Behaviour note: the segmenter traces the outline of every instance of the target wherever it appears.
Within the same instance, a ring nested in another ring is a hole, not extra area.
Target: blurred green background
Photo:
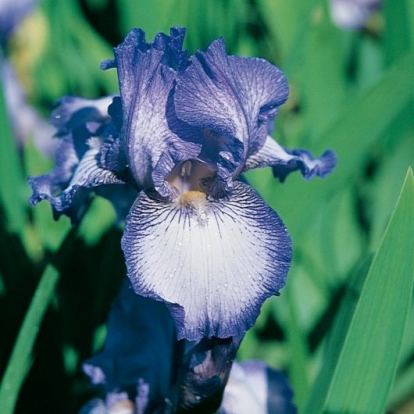
[[[239,359],[262,358],[273,367],[287,371],[301,413],[414,413],[414,406],[408,407],[414,394],[414,309],[411,298],[414,263],[414,181],[407,169],[414,163],[414,1],[405,0],[385,1],[382,11],[373,14],[362,29],[347,31],[332,23],[327,0],[151,0],[44,0],[31,12],[8,40],[2,60],[13,65],[28,102],[45,121],[55,101],[66,94],[95,98],[117,92],[116,70],[101,72],[98,63],[113,56],[111,48],[119,44],[132,27],[143,27],[149,41],[159,32],[174,26],[187,27],[186,46],[191,52],[206,48],[213,39],[223,36],[229,54],[264,57],[284,70],[290,85],[290,98],[280,111],[273,136],[287,148],[309,148],[317,157],[328,147],[336,152],[339,164],[331,177],[306,182],[297,174],[281,184],[273,178],[270,170],[255,170],[246,177],[283,219],[293,238],[294,258],[287,285],[280,298],[268,300],[255,327],[248,333],[239,352]],[[125,273],[120,243],[122,229],[114,224],[115,215],[107,201],[96,198],[79,228],[71,229],[68,218],[53,221],[50,205],[42,203],[32,209],[26,202],[31,193],[25,177],[47,172],[51,167],[50,135],[36,138],[33,126],[19,142],[12,129],[27,120],[21,106],[10,116],[5,97],[0,93],[0,369],[4,374],[0,392],[1,413],[74,414],[95,392],[80,369],[82,361],[101,348],[105,335],[105,324],[110,304]],[[392,222],[386,227],[394,210]],[[404,189],[397,203],[405,179]]]

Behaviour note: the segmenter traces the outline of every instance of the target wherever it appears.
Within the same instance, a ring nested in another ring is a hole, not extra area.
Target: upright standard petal
[[[173,92],[177,71],[182,70],[187,62],[186,53],[181,50],[184,31],[179,29],[172,29],[171,36],[158,35],[153,43],[146,43],[144,32],[138,29],[134,29],[128,35],[123,43],[114,49],[115,60],[104,64],[102,68],[116,67],[118,71],[123,117],[121,136],[126,149],[129,167],[138,186],[145,189],[155,188],[160,195],[171,198],[171,187],[165,182],[165,178],[177,163],[197,156],[200,150],[200,145],[186,140],[178,136],[169,129],[166,116],[169,107],[172,103],[170,96]]]
[[[166,302],[175,321],[179,339],[198,340],[204,337],[214,337],[224,338],[241,335],[251,327],[259,314],[262,303],[270,296],[277,293],[284,285],[291,258],[291,241],[286,229],[277,214],[247,185],[236,181],[233,191],[228,198],[209,202],[203,193],[189,190],[177,203],[164,203],[150,198],[142,192],[134,204],[126,221],[122,244],[126,260],[128,275],[137,294]]]
[[[306,179],[310,179],[315,176],[324,177],[332,171],[336,164],[337,160],[333,151],[329,150],[325,151],[320,158],[314,158],[310,152],[306,150],[297,149],[289,150],[284,148],[277,143],[272,137],[268,136],[262,149],[247,159],[244,169],[244,172],[254,168],[267,167],[272,167],[274,176],[278,178],[283,182],[290,173],[299,170]]]
[[[178,117],[189,124],[205,130],[211,130],[215,132],[218,140],[222,136],[235,138],[243,144],[243,156],[238,165],[232,173],[234,179],[241,173],[245,160],[252,154],[258,151],[263,145],[267,135],[269,122],[276,116],[278,106],[285,102],[288,96],[288,87],[287,82],[283,74],[279,69],[263,59],[228,56],[222,40],[215,40],[205,52],[197,52],[191,59],[191,66],[184,72],[179,75],[175,97],[175,106]]]

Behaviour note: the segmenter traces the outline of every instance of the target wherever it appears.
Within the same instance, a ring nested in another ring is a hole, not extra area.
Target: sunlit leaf
[[[395,374],[413,289],[414,263],[414,234],[412,224],[414,220],[414,177],[410,168],[394,212],[366,278],[362,282],[361,292],[353,310],[351,305],[349,327],[342,343],[336,343],[338,353],[336,359],[328,359],[333,354],[327,354],[321,375],[314,385],[314,390],[309,398],[305,413],[353,413],[384,412]],[[325,380],[330,376],[330,382]]]

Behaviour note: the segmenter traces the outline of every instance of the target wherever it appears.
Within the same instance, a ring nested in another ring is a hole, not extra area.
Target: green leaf
[[[290,359],[289,368],[288,366],[290,380],[295,391],[295,402],[299,408],[303,407],[304,402],[309,390],[309,382],[307,368],[307,362],[309,355],[305,335],[300,325],[297,313],[297,307],[294,302],[294,292],[288,288],[285,292],[287,298],[289,309],[289,314],[287,323],[285,329],[288,345],[291,350],[294,357]]]
[[[394,61],[401,56],[413,45],[410,41],[410,25],[412,25],[408,11],[410,2],[406,0],[395,0],[392,2],[384,2],[384,16],[386,21],[384,33],[384,42],[386,58],[389,63]]]
[[[31,249],[37,251],[40,258],[44,252],[43,250],[48,250],[54,252],[58,249],[71,226],[68,217],[63,217],[57,221],[53,219],[52,209],[49,203],[44,202],[37,205],[30,210],[33,217],[32,236],[31,246],[35,246]],[[28,176],[34,176],[39,175],[51,170],[53,166],[53,162],[42,155],[36,148],[30,139],[24,149],[24,154],[25,164]]]
[[[334,366],[331,366],[339,359],[341,352],[341,348],[346,338],[347,332],[359,298],[363,284],[371,263],[370,258],[363,260],[351,275],[349,283],[345,286],[345,289],[339,310],[335,316],[335,321],[328,337],[325,350],[321,357],[321,365],[323,368],[319,373],[308,397],[305,408],[304,413],[316,413],[317,409],[322,410],[323,404],[326,398],[334,372]],[[325,312],[330,312],[329,307]]]
[[[4,209],[7,220],[7,225],[10,230],[17,233],[21,236],[24,234],[27,220],[27,208],[28,186],[24,179],[22,167],[18,154],[16,144],[14,141],[10,125],[4,96],[1,83],[0,84],[0,143],[1,147],[0,156],[0,202]],[[2,57],[0,54],[0,65]]]
[[[2,414],[12,414],[21,388],[32,363],[32,350],[44,315],[54,294],[55,288],[59,278],[59,273],[52,266],[48,266],[44,272],[42,277],[35,292],[31,303],[19,332],[16,342],[0,387],[0,407],[2,407]]]
[[[116,219],[116,215],[112,204],[106,199],[99,197],[95,197],[92,202],[86,214],[78,228],[78,233],[85,241],[89,245],[97,244],[107,230],[114,225]]]
[[[317,13],[318,18],[313,21],[306,35],[301,37],[300,48],[292,54],[296,60],[296,66],[291,66],[291,61],[283,65],[287,75],[293,82],[293,87],[297,86],[299,90],[301,110],[303,108],[304,121],[306,126],[305,130],[300,132],[301,143],[306,145],[318,138],[345,105],[346,99],[351,93],[347,79],[343,74],[343,68],[347,62],[350,38],[345,33],[332,24],[328,10],[324,9]],[[303,61],[298,62],[297,56],[301,52]]]
[[[410,399],[414,386],[414,365],[412,362],[413,342],[414,332],[414,302],[411,306],[407,323],[407,326],[400,354],[399,369],[397,372],[397,376],[393,387],[389,401],[389,408],[398,406]]]
[[[402,181],[406,173],[408,167],[413,164],[414,144],[414,134],[412,133],[401,139],[396,145],[389,147],[390,150],[379,166],[375,176],[366,187],[363,191],[370,201],[370,207],[367,213],[370,218],[370,247],[375,248],[378,244],[389,219],[393,206],[393,202],[398,196],[399,188],[394,183]]]
[[[143,28],[146,32],[148,39],[152,39],[160,30],[163,30],[162,24],[165,17],[165,13],[171,6],[170,2],[163,0],[155,0],[144,4],[143,2],[138,2],[134,0],[118,0],[116,3],[119,15],[119,24],[123,34],[126,35],[131,29],[136,27]],[[173,2],[176,9],[181,8],[174,2]]]
[[[411,71],[414,66],[414,49],[401,58],[388,70],[384,74],[375,85],[358,98],[350,102],[346,109],[339,114],[337,119],[321,136],[319,140],[314,142],[312,150],[317,156],[327,148],[331,148],[336,152],[338,159],[338,164],[334,172],[324,180],[315,179],[308,183],[297,175],[288,178],[286,183],[277,187],[277,198],[269,195],[275,193],[274,188],[277,184],[268,175],[267,180],[262,174],[253,172],[249,176],[249,180],[256,188],[264,190],[262,194],[272,207],[277,210],[285,222],[294,240],[300,240],[303,230],[314,218],[318,212],[324,212],[324,202],[338,191],[351,184],[356,180],[363,169],[372,146],[377,142],[393,120],[405,107],[412,98],[412,92],[414,88],[414,78]]]
[[[302,43],[307,34],[316,6],[322,1],[318,0],[313,0],[305,2],[300,0],[292,0],[288,2],[269,0],[257,0],[257,6],[266,25],[266,29],[270,32],[271,37],[270,41],[274,48],[280,48],[279,53],[282,58],[287,58],[296,62],[303,56],[297,57],[297,52],[299,48],[303,52]]]
[[[336,413],[379,413],[384,412],[394,379],[412,295],[414,270],[414,233],[411,228],[414,221],[414,176],[409,168],[400,196],[393,214],[366,278],[362,280],[362,289],[355,306],[349,306],[349,329],[346,331],[347,324],[341,321],[342,329],[347,333],[342,342],[333,337],[334,349],[323,358],[323,369],[314,386],[306,407],[305,414]],[[337,357],[332,359],[333,351],[337,352]]]
[[[411,363],[403,373],[398,376],[394,385],[390,399],[389,403],[390,407],[394,407],[398,406],[407,401],[411,400],[412,393],[414,388],[414,365]],[[412,343],[412,335],[410,338]],[[407,411],[401,411],[404,412],[409,412]]]

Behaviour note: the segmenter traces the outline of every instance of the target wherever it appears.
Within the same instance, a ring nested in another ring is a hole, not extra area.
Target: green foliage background
[[[283,296],[267,301],[254,328],[247,334],[239,353],[239,359],[260,358],[288,373],[300,412],[320,414],[397,412],[399,406],[409,403],[414,393],[414,309],[412,301],[414,266],[414,180],[410,168],[414,161],[414,2],[407,0],[386,1],[383,10],[372,17],[362,31],[343,31],[331,23],[328,2],[319,0],[151,0],[44,0],[23,24],[8,45],[8,55],[25,88],[30,103],[47,118],[54,101],[67,93],[93,98],[117,92],[116,71],[100,72],[99,62],[112,56],[111,46],[116,46],[133,26],[144,28],[150,41],[156,33],[177,25],[187,27],[186,47],[191,51],[204,48],[215,38],[224,37],[229,54],[264,57],[285,71],[292,91],[277,120],[274,136],[283,146],[309,148],[317,157],[328,147],[337,153],[338,165],[331,177],[305,182],[299,175],[290,177],[282,186],[267,169],[249,173],[247,178],[284,220],[294,242],[294,261]],[[22,147],[17,147],[11,131],[3,96],[0,92],[0,372],[4,372],[0,390],[1,413],[75,413],[94,392],[80,368],[81,362],[100,348],[105,337],[105,323],[110,304],[125,273],[120,243],[121,229],[113,225],[115,216],[108,202],[96,198],[80,226],[73,230],[65,217],[54,223],[49,205],[44,202],[32,209],[27,202],[30,191],[25,176],[47,172],[53,163],[39,153],[31,139]]]

